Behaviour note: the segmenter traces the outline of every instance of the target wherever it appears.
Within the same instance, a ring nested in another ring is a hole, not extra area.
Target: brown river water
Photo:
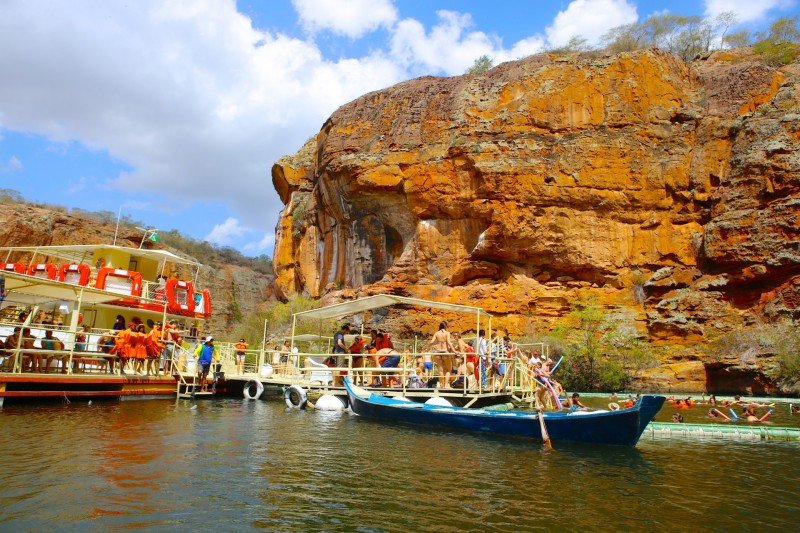
[[[0,531],[38,531],[52,529],[80,531],[201,529],[217,531],[267,530],[290,531],[517,531],[540,530],[573,531],[795,531],[799,520],[800,443],[643,439],[635,449],[557,444],[551,452],[534,443],[376,423],[345,413],[287,410],[282,403],[221,399],[194,403],[183,401],[74,402],[68,405],[6,407],[0,410]]]

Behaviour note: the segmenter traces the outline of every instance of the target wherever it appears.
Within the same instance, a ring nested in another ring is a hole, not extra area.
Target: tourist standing
[[[237,373],[240,375],[244,374],[244,366],[246,354],[245,352],[248,348],[248,344],[243,337],[234,346],[236,358]]]
[[[198,357],[198,373],[200,376],[200,383],[201,391],[206,391],[206,386],[207,376],[211,366],[212,361],[216,359],[216,349],[213,336],[208,336],[203,344],[199,344],[195,350],[194,354]]]
[[[349,333],[350,329],[350,325],[346,323],[341,326],[340,330],[335,333],[333,337],[333,353],[336,354],[336,362],[335,360],[336,367],[342,368],[347,364],[345,354],[349,351],[345,343],[345,335]],[[342,386],[341,371],[334,372],[334,386]]]

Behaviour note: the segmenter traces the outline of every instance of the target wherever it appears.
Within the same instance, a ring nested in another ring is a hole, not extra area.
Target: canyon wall
[[[763,321],[800,317],[800,64],[773,68],[745,50],[717,52],[690,65],[663,52],[649,50],[623,54],[539,55],[500,65],[485,73],[448,78],[423,77],[365,95],[339,108],[296,155],[279,160],[272,168],[272,180],[285,206],[276,231],[275,267],[278,295],[285,297],[295,292],[338,300],[382,292],[481,306],[495,316],[494,326],[518,336],[547,331],[578,298],[591,297],[610,311],[632,314],[640,331],[658,350],[662,366],[651,373],[652,387],[707,388],[709,377],[701,346],[722,332]],[[440,315],[406,311],[396,324],[408,331],[429,332]],[[451,330],[473,329],[472,318],[452,317]],[[714,362],[748,373],[734,353],[731,360]]]

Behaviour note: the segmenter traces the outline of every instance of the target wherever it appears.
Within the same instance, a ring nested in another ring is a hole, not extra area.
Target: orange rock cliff
[[[616,55],[540,55],[500,65],[483,74],[412,80],[363,96],[339,108],[296,155],[279,160],[272,168],[272,180],[285,206],[276,231],[275,265],[277,292],[284,297],[296,292],[339,299],[385,292],[480,306],[495,316],[495,327],[517,335],[547,331],[578,297],[592,296],[606,308],[633,312],[640,330],[661,352],[661,386],[700,390],[709,378],[697,347],[717,334],[758,321],[800,316],[800,63],[774,68],[744,51],[719,52],[689,65],[669,54],[650,50]],[[421,313],[405,317],[410,330],[427,331],[437,323],[435,317]],[[475,327],[465,322],[454,329]]]

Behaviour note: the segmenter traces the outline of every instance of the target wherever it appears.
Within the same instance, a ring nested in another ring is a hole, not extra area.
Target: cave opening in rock
[[[401,255],[404,247],[402,236],[395,229],[390,226],[384,226],[385,238],[385,243],[387,255],[387,266],[391,265],[394,261],[397,258]]]

